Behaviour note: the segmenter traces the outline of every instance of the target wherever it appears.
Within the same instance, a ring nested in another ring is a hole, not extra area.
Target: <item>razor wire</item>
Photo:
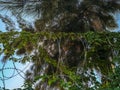
[[[15,62],[12,61],[12,64],[14,64],[10,67],[6,67],[6,63],[3,63],[1,68],[0,69],[0,74],[1,72],[0,79],[0,83],[1,81],[3,85],[1,87],[0,85],[0,90],[6,90],[6,81],[13,78],[17,76],[19,76],[23,79],[25,80],[25,72],[30,65],[30,61],[23,69],[19,69],[16,65]],[[7,70],[13,70],[11,75],[9,75],[9,76],[5,74],[6,69]],[[13,67],[12,68],[12,66],[13,66]]]

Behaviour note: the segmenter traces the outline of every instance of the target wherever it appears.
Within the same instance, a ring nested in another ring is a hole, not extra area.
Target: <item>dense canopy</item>
[[[119,79],[120,79],[119,74],[119,58],[120,52],[119,54],[120,46],[120,33],[111,32],[109,31],[117,27],[117,25],[113,15],[120,10],[120,4],[119,0],[60,0],[4,0],[0,0],[0,10],[10,10],[13,15],[15,15],[18,20],[19,25],[21,26],[22,30],[21,32],[14,31],[9,29],[9,31],[4,33],[2,31],[0,34],[0,42],[3,46],[0,51],[5,55],[2,61],[6,62],[7,60],[11,60],[22,63],[31,62],[33,63],[30,69],[26,73],[24,88],[30,90],[33,88],[36,90],[54,90],[52,89],[58,90],[96,90],[120,88]],[[27,26],[24,22],[19,22],[25,14],[25,16],[30,16],[35,18],[34,26],[32,27]],[[15,55],[22,56],[22,58],[17,58],[13,56]],[[100,80],[97,80],[96,76],[99,76]],[[100,75],[96,75],[97,71]],[[3,20],[9,20],[7,18]]]

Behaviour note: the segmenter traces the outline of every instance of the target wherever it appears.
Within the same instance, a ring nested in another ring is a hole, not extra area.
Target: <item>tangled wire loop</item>
[[[2,81],[3,87],[0,87],[0,90],[3,89],[1,90],[6,90],[6,82],[5,84],[6,80],[8,80],[19,75],[21,77],[24,79],[25,79],[25,72],[26,68],[30,65],[29,64],[24,68],[22,70],[17,68],[15,64],[15,62],[11,62],[13,63],[13,67],[6,67],[6,63],[3,63],[2,67],[0,69],[0,81]],[[10,70],[13,70],[11,75],[7,76],[6,77],[5,71],[8,70],[10,71],[11,74],[11,71]]]

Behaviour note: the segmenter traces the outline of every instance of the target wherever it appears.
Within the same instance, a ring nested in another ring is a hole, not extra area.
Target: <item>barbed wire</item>
[[[10,67],[6,67],[6,64],[8,63],[3,63],[1,68],[0,69],[0,73],[1,73],[0,77],[0,81],[1,81],[3,85],[1,87],[0,85],[0,90],[3,89],[1,90],[6,90],[7,86],[6,88],[6,81],[13,78],[17,76],[19,76],[23,79],[25,80],[25,72],[30,65],[30,62],[26,65],[25,66],[23,69],[19,69],[16,65],[16,64],[13,60],[12,63],[13,65]],[[13,70],[11,75],[7,76],[5,73],[6,70]],[[12,68],[12,66],[13,66],[13,67]]]

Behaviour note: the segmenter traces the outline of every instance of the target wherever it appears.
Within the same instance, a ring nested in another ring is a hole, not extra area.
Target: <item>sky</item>
[[[6,85],[7,88],[12,89],[21,87],[23,85],[24,79],[19,75],[15,76],[15,77],[5,81]],[[25,72],[29,67],[30,65],[30,63],[26,63],[25,65],[19,63],[15,63],[16,67],[19,69],[20,69]],[[116,13],[115,16],[115,18],[118,24],[118,28],[115,29],[117,32],[120,31],[120,14],[118,13]],[[8,69],[4,70],[4,73],[6,77],[10,77],[13,73],[15,71],[11,69]],[[6,30],[5,29],[5,25],[0,19],[0,31],[1,31],[5,32]],[[13,62],[12,61],[8,61],[5,65],[6,68],[13,67],[14,67]],[[15,18],[9,13],[4,12],[0,12],[0,14],[8,15],[8,16],[12,17],[13,21],[17,22],[16,21]],[[0,62],[0,69],[2,68],[3,64],[3,63]],[[3,85],[1,79],[0,81],[0,85],[2,88]],[[26,17],[25,19],[27,20],[31,20],[29,16],[29,18]],[[0,71],[0,77],[2,77],[2,72]],[[0,59],[1,61],[2,56],[1,54]],[[19,27],[17,25],[16,23],[16,25],[19,30]],[[16,74],[17,74],[16,70],[15,73]],[[28,67],[27,68],[27,69],[24,68]],[[23,73],[22,75],[24,76]]]
[[[4,68],[8,68],[10,69],[5,69],[4,71],[4,75],[7,77],[11,77],[13,74],[16,75],[16,76],[7,80],[5,80],[5,83],[6,89],[11,89],[18,88],[22,86],[24,82],[24,78],[23,80],[24,75],[23,73],[20,73],[23,77],[20,76],[17,72],[18,71],[15,71],[11,68],[14,68],[14,66],[13,62],[8,60],[6,63]],[[19,63],[15,63],[16,68],[22,70],[24,72],[29,68],[30,64],[31,63],[27,63],[23,65],[24,64]],[[1,19],[0,20],[0,31],[5,32],[6,32],[5,28],[6,28],[4,23],[3,23]],[[8,12],[0,12],[0,14],[5,15],[11,17],[12,17],[13,21],[17,22],[16,21],[16,20],[14,16],[13,16]],[[2,68],[4,64],[4,63],[1,62],[1,60],[3,56],[3,55],[4,54],[0,55],[0,69],[2,69]],[[2,75],[2,71],[0,71],[0,87],[3,87],[3,82],[1,81]],[[19,29],[19,28],[17,24],[18,23],[15,23],[16,29],[20,30]]]
[[[120,12],[115,14],[115,19],[118,25],[118,28],[114,29],[118,32],[120,32]]]

